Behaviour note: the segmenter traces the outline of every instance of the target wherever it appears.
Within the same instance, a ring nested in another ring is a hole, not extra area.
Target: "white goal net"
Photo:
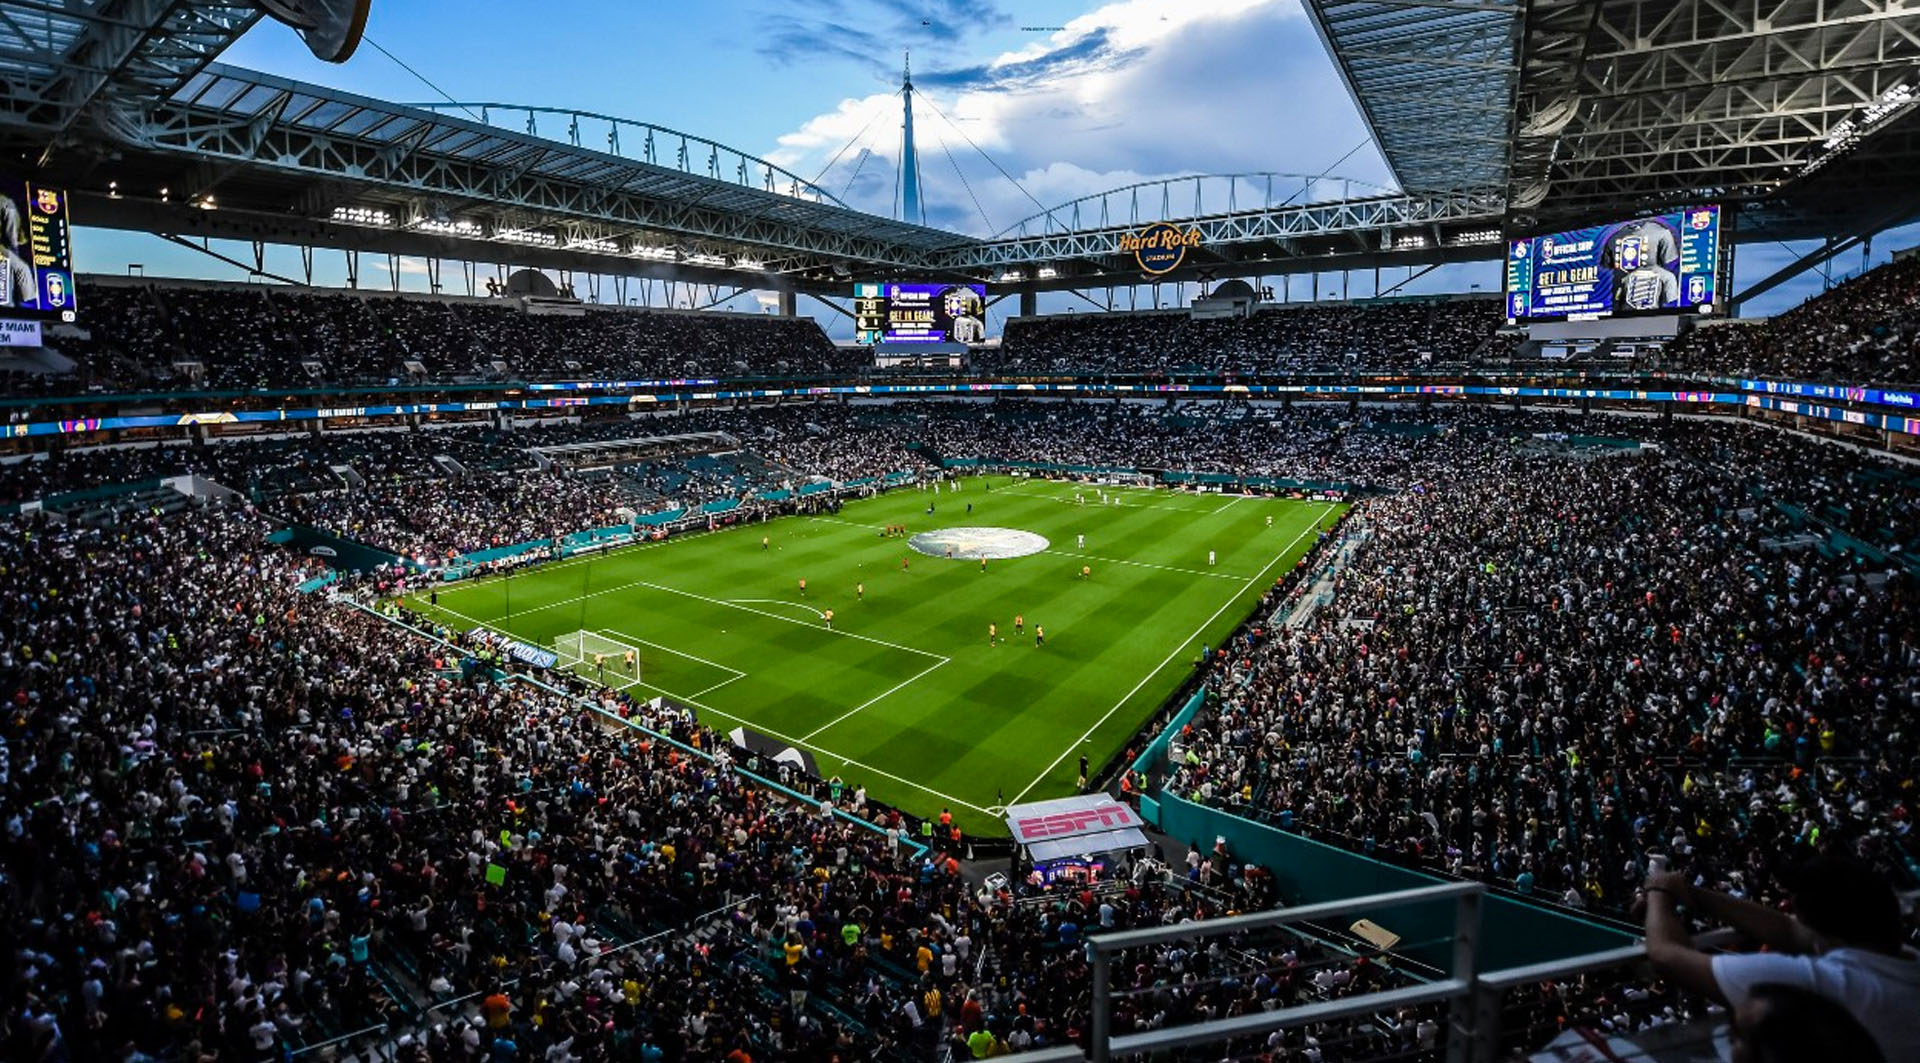
[[[621,682],[638,681],[641,669],[640,648],[636,645],[597,632],[580,630],[555,637],[554,647],[560,665],[590,678]]]

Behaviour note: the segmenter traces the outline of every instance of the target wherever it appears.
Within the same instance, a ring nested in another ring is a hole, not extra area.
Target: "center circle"
[[[993,527],[958,527],[918,533],[910,537],[907,544],[913,549],[928,556],[968,560],[1013,558],[1030,555],[1046,550],[1050,545],[1049,539],[1034,533],[1015,529]]]

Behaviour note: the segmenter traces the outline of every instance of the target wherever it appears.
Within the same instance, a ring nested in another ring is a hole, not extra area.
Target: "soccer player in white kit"
[[[1209,549],[1208,556],[1208,563],[1210,567],[1216,564],[1216,558],[1215,551]]]

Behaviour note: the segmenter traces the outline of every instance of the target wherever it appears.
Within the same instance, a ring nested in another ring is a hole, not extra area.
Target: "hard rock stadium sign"
[[[1183,231],[1170,223],[1160,222],[1148,226],[1137,233],[1121,234],[1118,239],[1118,252],[1133,254],[1142,271],[1150,275],[1160,275],[1178,268],[1184,260],[1190,248],[1199,247],[1202,233],[1195,227]]]

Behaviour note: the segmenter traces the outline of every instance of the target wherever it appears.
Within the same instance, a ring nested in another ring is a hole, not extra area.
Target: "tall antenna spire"
[[[924,221],[920,198],[918,162],[914,138],[910,52],[907,52],[903,64],[903,133],[900,182],[902,215],[901,220],[918,224]]]

